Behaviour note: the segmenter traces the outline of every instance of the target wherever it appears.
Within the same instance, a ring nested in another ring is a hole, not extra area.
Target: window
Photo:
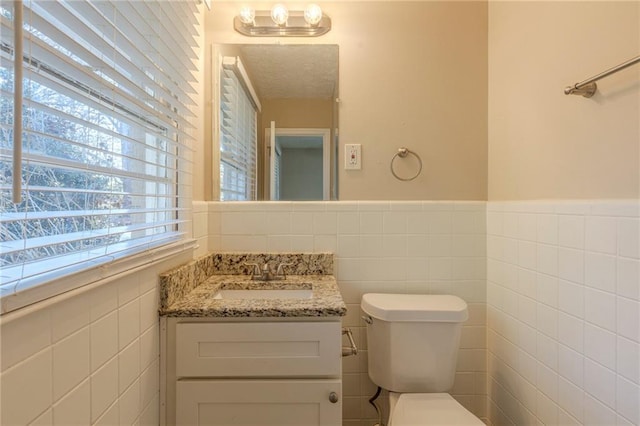
[[[257,116],[256,107],[247,85],[248,79],[244,79],[241,63],[238,58],[225,58],[225,66],[221,69],[220,118],[220,201],[247,200],[256,200],[257,148]]]
[[[0,291],[3,312],[51,296],[52,291],[41,289],[62,277],[73,287],[81,284],[67,278],[71,275],[184,239],[183,209],[190,201],[190,149],[193,127],[189,120],[193,116],[197,25],[197,6],[195,1],[126,1],[108,2],[24,0],[23,98],[22,131],[22,168],[16,172],[12,169],[14,102],[14,24],[13,1],[0,4],[1,31],[0,68]],[[19,178],[22,183],[22,201],[12,202],[12,182]],[[23,295],[22,301],[7,303],[8,296]]]

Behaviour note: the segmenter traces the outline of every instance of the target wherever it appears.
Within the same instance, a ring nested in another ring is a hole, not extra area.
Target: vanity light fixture
[[[305,10],[289,11],[284,4],[278,3],[272,7],[271,11],[265,10],[255,10],[249,7],[243,7],[234,19],[234,29],[240,33],[247,36],[261,36],[282,37],[293,36],[297,37],[318,36],[325,34],[331,29],[331,20],[328,16],[324,15],[321,8],[316,4],[311,4],[306,7]]]

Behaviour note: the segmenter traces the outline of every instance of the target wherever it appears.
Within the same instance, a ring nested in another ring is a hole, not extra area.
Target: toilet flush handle
[[[368,324],[371,325],[373,322],[373,320],[371,316],[367,315],[363,315],[361,318]]]

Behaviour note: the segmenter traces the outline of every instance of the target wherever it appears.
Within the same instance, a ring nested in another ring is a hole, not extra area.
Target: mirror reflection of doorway
[[[269,142],[269,151],[270,176],[269,191],[271,200],[292,201],[329,200],[330,164],[330,129],[295,129],[275,128],[275,123],[272,123],[273,135],[271,129],[266,129],[266,138]]]

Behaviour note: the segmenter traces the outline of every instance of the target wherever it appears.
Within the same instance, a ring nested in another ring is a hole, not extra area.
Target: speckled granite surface
[[[160,314],[165,316],[186,317],[303,317],[342,316],[346,314],[346,307],[341,296],[336,282],[333,276],[333,255],[329,253],[284,253],[270,254],[248,253],[212,253],[162,274],[160,278]],[[311,286],[313,296],[309,299],[284,299],[222,300],[213,298],[216,292],[222,288],[246,289],[269,288],[302,288]],[[251,268],[243,263],[257,263],[261,265],[267,262],[274,267],[280,263],[293,263],[287,270],[287,280],[252,281],[247,274]]]

